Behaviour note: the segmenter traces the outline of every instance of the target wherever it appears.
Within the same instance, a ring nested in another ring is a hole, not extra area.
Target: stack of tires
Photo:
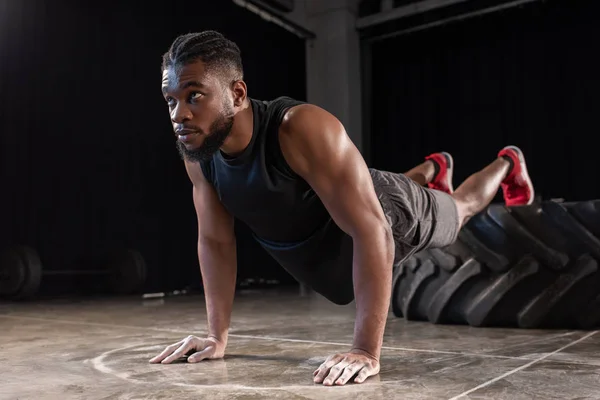
[[[500,326],[522,328],[590,329],[600,325],[600,200],[569,203],[553,200],[537,202],[529,206],[507,207],[502,204],[493,204],[471,219],[461,230],[457,242],[445,248],[424,250],[409,258],[395,270],[391,303],[394,315],[408,320],[427,321],[437,324],[465,324],[481,327]]]

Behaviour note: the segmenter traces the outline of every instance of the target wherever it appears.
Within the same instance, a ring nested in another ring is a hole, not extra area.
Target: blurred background
[[[539,197],[576,201],[600,198],[598,153],[594,143],[597,132],[600,84],[597,51],[599,1],[587,0],[181,0],[174,2],[45,0],[0,0],[0,248],[27,246],[36,251],[44,270],[83,271],[99,267],[107,256],[129,249],[143,259],[146,272],[140,292],[202,289],[196,249],[197,232],[190,183],[175,148],[167,108],[160,91],[160,58],[178,34],[209,29],[219,30],[241,47],[249,96],[266,101],[284,95],[318,104],[338,116],[371,167],[400,172],[410,169],[433,151],[450,151],[455,158],[455,185],[492,160],[503,146],[514,143],[523,149]],[[298,284],[253,241],[246,227],[238,223],[239,286],[284,286],[294,288]],[[58,295],[89,291],[64,274],[52,284],[42,281],[39,293]]]

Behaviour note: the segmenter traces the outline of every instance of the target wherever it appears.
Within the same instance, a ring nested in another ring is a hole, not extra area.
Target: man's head
[[[162,66],[162,90],[169,107],[170,115],[174,130],[178,137],[177,146],[182,157],[193,161],[208,160],[219,150],[231,132],[235,115],[246,99],[246,87],[243,81],[243,68],[239,49],[236,44],[214,30],[182,35],[176,38],[167,52],[163,55]]]

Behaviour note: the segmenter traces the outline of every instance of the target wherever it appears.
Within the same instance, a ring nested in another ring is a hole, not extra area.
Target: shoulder
[[[331,144],[343,140],[347,137],[345,129],[340,120],[331,113],[324,109],[316,105],[307,103],[294,106],[289,108],[283,117],[279,130],[279,134],[282,139],[295,145],[304,144],[309,145],[312,143],[321,146],[328,143]]]
[[[282,152],[285,158],[294,171],[300,175],[305,175],[307,171],[323,163],[333,162],[343,155],[351,143],[342,123],[333,114],[318,106],[311,104],[303,104],[292,107],[286,112],[279,129],[279,138]]]
[[[332,134],[344,132],[344,127],[337,117],[326,110],[316,105],[307,103],[294,106],[289,108],[283,117],[280,128],[281,134],[305,135],[319,136],[325,131]]]

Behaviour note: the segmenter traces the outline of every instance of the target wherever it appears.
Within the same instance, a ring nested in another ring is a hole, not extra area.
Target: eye
[[[175,100],[172,97],[168,96],[165,99],[167,102],[169,106],[173,106],[175,104]]]
[[[202,93],[196,92],[192,92],[190,95],[190,100],[196,100],[202,97],[203,95]]]

